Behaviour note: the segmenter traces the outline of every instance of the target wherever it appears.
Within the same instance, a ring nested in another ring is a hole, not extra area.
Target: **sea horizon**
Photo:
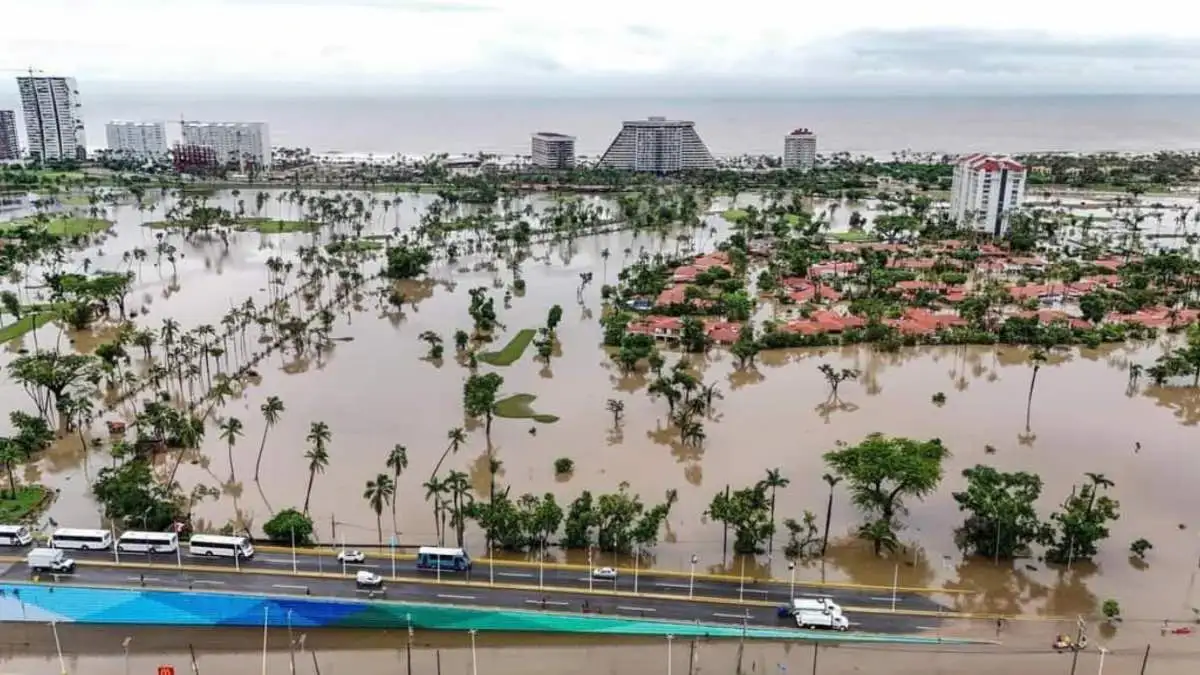
[[[1044,152],[1139,152],[1200,150],[1200,95],[1154,95],[1088,94],[988,96],[913,95],[761,96],[641,96],[581,97],[442,95],[336,96],[316,94],[214,95],[88,93],[86,83],[80,83],[89,150],[104,148],[104,124],[115,119],[167,122],[169,142],[179,139],[178,119],[267,122],[274,147],[308,147],[315,153],[372,153],[380,156],[489,153],[500,155],[529,154],[529,135],[542,130],[575,135],[579,155],[600,155],[625,121],[656,115],[691,121],[714,155],[781,154],[785,134],[799,127],[815,131],[820,153],[846,152],[883,158],[900,151],[956,154],[979,151],[1013,154]],[[16,106],[15,91],[0,99],[0,108]]]

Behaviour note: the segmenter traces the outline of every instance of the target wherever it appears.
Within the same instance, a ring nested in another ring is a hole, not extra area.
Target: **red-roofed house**
[[[1020,317],[1026,319],[1035,318],[1042,324],[1050,324],[1058,322],[1067,322],[1071,328],[1085,330],[1092,327],[1089,322],[1081,318],[1073,317],[1062,311],[1046,309],[1035,311],[1024,311],[1015,313],[1014,316]]]
[[[741,329],[741,324],[734,322],[716,320],[705,323],[705,332],[712,341],[718,344],[728,345],[733,343],[738,339]]]
[[[625,329],[630,333],[646,335],[657,338],[678,338],[682,327],[682,319],[673,317],[651,315],[630,322]]]
[[[854,262],[847,262],[831,261],[826,263],[816,264],[809,267],[809,276],[813,278],[834,277],[845,277],[853,274],[859,270],[859,264]]]

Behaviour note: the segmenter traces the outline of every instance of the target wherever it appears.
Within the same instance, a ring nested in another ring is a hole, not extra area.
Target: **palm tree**
[[[1099,489],[1113,487],[1116,483],[1109,479],[1102,473],[1085,472],[1085,476],[1092,482],[1092,488],[1087,511],[1089,515],[1091,514],[1097,495]]]
[[[463,547],[465,524],[465,512],[471,498],[470,492],[471,488],[469,477],[465,473],[451,470],[444,484],[451,497],[451,523],[455,530],[457,546]]]
[[[769,535],[768,554],[773,553],[773,539],[775,523],[776,490],[779,488],[785,488],[790,484],[790,480],[782,475],[781,469],[767,469],[767,478],[761,483],[766,487],[770,488],[771,492],[770,505],[771,521],[772,527]]]
[[[260,407],[265,423],[264,430],[260,444],[260,448],[257,456],[254,477],[255,482],[259,480],[260,468],[262,458],[268,433],[278,422],[281,414],[285,409],[284,405],[280,398],[276,396],[269,396],[266,401]]]
[[[447,433],[447,437],[449,444],[439,459],[430,475],[432,479],[437,473],[444,460],[449,454],[456,453],[464,442],[465,444],[466,436],[465,431],[460,427],[451,428]]]
[[[237,438],[243,435],[243,424],[238,418],[230,417],[219,425],[220,433],[220,438],[227,443],[229,464],[231,473],[230,478],[231,484],[234,480],[235,474],[233,456],[233,449],[236,442]]]
[[[382,545],[382,530],[381,517],[385,505],[394,503],[395,486],[392,477],[384,473],[379,473],[375,479],[367,481],[363,497],[377,516],[377,528],[379,541]]]
[[[822,540],[821,557],[825,557],[829,535],[831,516],[833,501],[833,489],[843,478],[827,473],[821,477],[829,485],[829,491],[823,537]]]
[[[304,454],[309,463],[309,478],[306,491],[303,510],[306,515],[309,511],[309,505],[312,487],[317,473],[323,473],[329,462],[327,446],[331,439],[331,433],[327,424],[323,422],[313,422],[310,427],[310,431],[306,438],[313,446]]]
[[[442,537],[441,526],[442,495],[446,490],[446,486],[445,482],[435,476],[431,476],[423,485],[426,491],[425,496],[426,501],[433,500],[434,515],[435,523],[435,534],[438,538],[440,543],[444,543],[444,538]]]
[[[863,524],[858,531],[858,537],[870,541],[877,556],[885,549],[893,552],[899,545],[892,523],[885,519],[879,519]]]
[[[389,453],[386,462],[386,467],[392,469],[393,473],[393,488],[398,487],[398,482],[399,478],[403,472],[408,466],[407,447],[396,443]],[[398,532],[396,517],[396,504],[394,498],[391,502],[393,529],[393,534]]]
[[[1032,374],[1027,399],[1026,428],[1027,433],[1030,427],[1031,408],[1037,377],[1041,367],[1047,360],[1047,355],[1043,350],[1037,349],[1031,354],[1029,359],[1032,366]]]

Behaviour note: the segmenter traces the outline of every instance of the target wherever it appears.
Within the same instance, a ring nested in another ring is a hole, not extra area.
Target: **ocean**
[[[131,98],[104,94],[88,95],[85,81],[81,83],[89,147],[104,147],[104,124],[111,119],[153,120],[264,121],[269,123],[272,145],[309,147],[314,152],[372,152],[378,154],[476,153],[527,154],[532,131],[553,131],[575,135],[579,154],[602,154],[624,120],[657,115],[694,121],[702,138],[716,155],[781,154],[784,134],[803,126],[817,133],[820,153],[845,152],[883,157],[900,150],[946,153],[987,152],[1200,150],[1200,96],[1107,96],[955,97],[710,99],[458,98],[264,97],[190,100],[177,96]],[[178,125],[168,124],[168,134],[178,135]],[[0,107],[13,103],[6,93]]]

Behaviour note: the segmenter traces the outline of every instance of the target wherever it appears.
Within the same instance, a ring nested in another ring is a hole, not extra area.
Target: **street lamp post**
[[[124,670],[125,675],[130,675],[129,652],[129,647],[133,639],[130,635],[123,639],[121,644],[122,646]]]
[[[476,646],[476,639],[477,629],[470,629],[471,651],[472,671],[472,675],[478,675],[477,669]]]
[[[54,639],[57,656],[59,662],[61,675],[67,675],[67,671],[61,645],[59,634],[57,630],[57,625],[55,621],[50,622]]]
[[[638,593],[639,568],[640,560],[640,545],[635,546],[634,555],[635,555],[634,578],[633,589],[634,595]]]
[[[1099,662],[1098,671],[1097,675],[1103,675],[1103,672],[1105,657],[1109,650],[1105,647],[1101,646],[1099,649],[1100,655]]]
[[[672,644],[675,636],[672,634],[668,634],[666,638],[668,646],[667,663],[667,675],[672,675]]]
[[[694,593],[694,587],[695,567],[699,559],[697,554],[692,554],[690,561],[689,588],[689,598],[692,598]]]
[[[795,572],[796,566],[794,561],[789,561],[788,566],[790,574],[790,587],[789,591],[790,599],[794,601],[795,595]]]
[[[589,593],[593,591],[594,580],[593,565],[593,547],[589,544],[587,553],[588,565],[588,587]]]

